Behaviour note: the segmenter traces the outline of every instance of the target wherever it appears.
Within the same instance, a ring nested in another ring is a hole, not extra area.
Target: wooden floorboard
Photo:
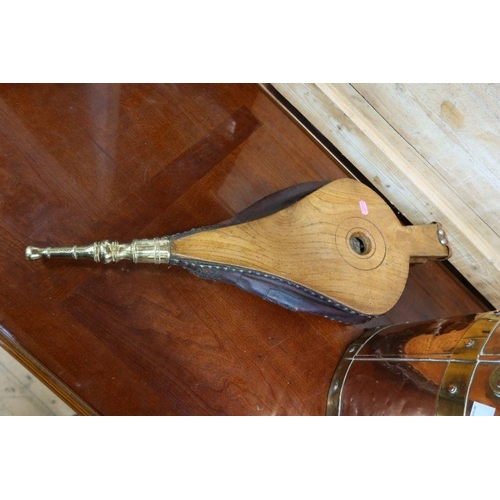
[[[76,415],[75,411],[45,385],[30,371],[6,351],[0,348],[0,416],[72,416]]]

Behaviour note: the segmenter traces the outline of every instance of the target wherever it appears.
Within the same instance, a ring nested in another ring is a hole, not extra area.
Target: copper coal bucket
[[[492,416],[500,413],[500,311],[495,311],[481,314],[379,328],[369,331],[350,345],[334,373],[328,396],[327,415],[394,415]]]

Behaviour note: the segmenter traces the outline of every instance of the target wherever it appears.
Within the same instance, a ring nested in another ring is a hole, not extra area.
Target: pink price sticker
[[[362,200],[360,200],[359,203],[360,208],[363,215],[368,215],[368,208],[366,202]]]

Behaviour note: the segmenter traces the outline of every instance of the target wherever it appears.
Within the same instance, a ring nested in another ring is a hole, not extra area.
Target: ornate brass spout
[[[168,264],[170,260],[170,240],[167,236],[162,238],[146,239],[134,240],[130,243],[123,243],[103,241],[81,246],[52,247],[42,248],[30,246],[26,248],[25,255],[28,260],[36,260],[42,258],[60,257],[78,259],[88,259],[104,263],[117,262],[121,260],[131,260],[135,263],[145,263]]]

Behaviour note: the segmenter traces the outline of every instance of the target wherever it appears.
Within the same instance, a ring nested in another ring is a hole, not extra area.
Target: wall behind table
[[[498,195],[500,186],[500,85],[494,84],[273,84],[274,88],[314,125],[354,166],[414,224],[438,221],[445,227],[453,253],[450,262],[494,307],[500,307],[500,204]]]

